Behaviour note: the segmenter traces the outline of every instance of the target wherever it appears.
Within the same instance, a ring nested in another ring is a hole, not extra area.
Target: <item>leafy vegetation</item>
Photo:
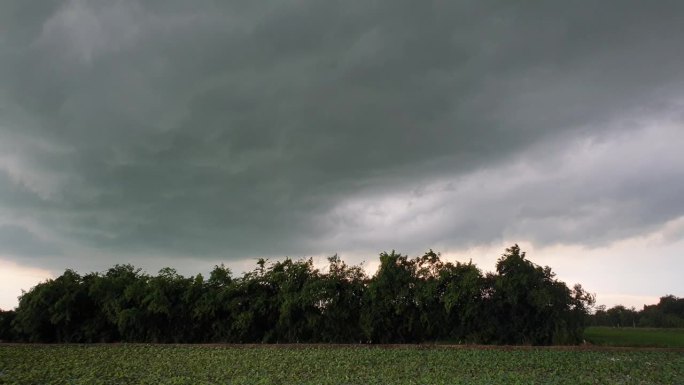
[[[0,383],[23,384],[240,384],[526,384],[541,383],[564,384],[684,384],[684,353],[662,351],[595,351],[575,349],[521,348],[501,348],[497,349],[417,347],[386,348],[380,347],[279,347],[272,345],[257,347],[221,347],[172,345],[0,345]]]
[[[556,279],[550,268],[536,265],[516,245],[507,249],[496,265],[496,273],[484,274],[472,263],[445,263],[431,250],[420,257],[412,258],[393,252],[380,254],[380,268],[373,277],[367,277],[361,267],[347,265],[337,257],[330,258],[327,272],[314,268],[312,259],[296,261],[288,259],[270,264],[261,259],[255,270],[235,279],[225,266],[216,266],[206,280],[200,275],[186,278],[169,268],[162,269],[157,276],[150,276],[129,265],[118,265],[101,274],[93,273],[82,276],[69,269],[58,278],[41,283],[22,295],[16,312],[5,312],[0,322],[2,339],[37,342],[259,342],[410,343],[424,341],[443,341],[529,345],[570,344],[582,341],[583,324],[594,298],[577,285],[572,290]]]
[[[622,328],[606,327],[588,327],[585,332],[585,339],[589,342],[596,345],[634,347],[652,347],[675,348],[684,348],[684,329],[648,328],[636,328],[626,327]]]
[[[621,305],[617,305],[607,310],[605,306],[597,306],[595,313],[589,316],[588,323],[594,326],[626,327],[627,326],[636,327],[669,328],[684,328],[684,298],[679,298],[672,295],[667,295],[659,299],[659,304],[644,306],[643,310],[638,311],[634,308],[627,308]]]

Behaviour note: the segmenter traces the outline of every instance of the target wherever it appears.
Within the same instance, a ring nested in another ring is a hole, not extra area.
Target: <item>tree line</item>
[[[684,298],[679,298],[673,295],[667,295],[660,298],[658,304],[650,305],[645,305],[643,309],[638,312],[634,307],[628,308],[622,305],[618,305],[608,309],[602,305],[596,307],[596,311],[592,314],[588,316],[588,324],[594,326],[629,327],[681,328],[684,328]]]
[[[240,343],[413,343],[429,341],[450,341],[456,343],[520,344],[572,344],[581,342],[585,323],[595,298],[578,285],[570,288],[556,278],[550,267],[541,267],[528,260],[517,245],[513,245],[497,260],[495,272],[483,274],[473,263],[445,262],[433,250],[413,259],[395,252],[380,254],[380,267],[373,276],[368,276],[360,266],[349,266],[337,256],[330,257],[326,269],[316,269],[310,259],[269,262],[260,258],[255,269],[236,278],[224,265],[216,266],[206,279],[200,274],[185,278],[170,268],[164,268],[155,276],[149,275],[131,265],[116,265],[105,272],[82,275],[68,269],[60,276],[37,285],[21,295],[16,310],[1,312],[0,317],[0,340],[9,341],[50,342],[116,342],[200,343],[213,342]]]

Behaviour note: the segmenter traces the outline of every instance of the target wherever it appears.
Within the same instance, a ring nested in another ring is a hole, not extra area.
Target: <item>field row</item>
[[[150,384],[457,384],[684,384],[684,355],[683,351],[614,349],[608,350],[536,348],[481,348],[412,347],[392,348],[355,346],[285,347],[270,346],[256,347],[172,345],[0,345],[0,384],[118,384],[125,383]]]

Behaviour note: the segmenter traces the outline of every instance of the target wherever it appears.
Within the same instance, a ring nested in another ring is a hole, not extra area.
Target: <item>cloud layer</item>
[[[166,257],[170,266],[191,258],[208,261],[265,256],[362,253],[394,248],[413,253],[429,247],[457,250],[514,238],[544,247],[557,244],[599,247],[653,231],[684,215],[684,154],[684,108],[684,4],[680,2],[560,2],[530,5],[502,2],[381,1],[353,3],[344,1],[210,2],[64,1],[31,3],[17,0],[0,4],[0,253],[27,265],[56,270],[64,268],[102,268],[119,261]]]

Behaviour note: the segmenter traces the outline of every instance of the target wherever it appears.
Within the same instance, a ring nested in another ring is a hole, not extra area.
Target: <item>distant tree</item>
[[[638,313],[634,307],[630,308],[627,308],[621,305],[618,305],[611,308],[606,311],[607,318],[610,326],[617,327],[629,327],[636,326],[638,319]]]
[[[661,309],[663,313],[679,317],[684,319],[684,298],[679,298],[673,295],[667,295],[660,298],[657,306]]]
[[[659,303],[654,305],[645,305],[641,311],[637,311],[634,307],[628,308],[622,305],[616,305],[609,309],[602,305],[596,307],[595,312],[586,317],[588,324],[595,326],[628,327],[658,327],[675,328],[684,327],[684,316],[682,313],[684,306],[684,298],[678,298],[672,295],[667,295],[660,298]]]
[[[652,327],[666,327],[673,328],[684,327],[684,298],[678,298],[672,295],[667,295],[662,297],[661,297],[658,304],[645,306],[642,311],[638,314],[638,320],[639,326]]]
[[[604,326],[608,324],[607,318],[606,305],[599,305],[595,307],[593,314],[587,314],[587,323],[591,326]]]

